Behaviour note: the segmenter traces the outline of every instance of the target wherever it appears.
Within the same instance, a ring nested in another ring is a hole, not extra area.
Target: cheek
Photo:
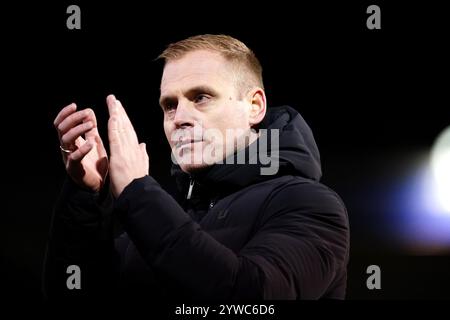
[[[234,128],[236,125],[237,120],[232,113],[227,112],[229,111],[224,111],[219,114],[214,116],[214,118],[211,118],[208,127],[209,128],[220,131],[221,133],[225,135],[226,130]]]
[[[245,128],[248,124],[248,116],[243,107],[239,105],[237,106],[233,105],[229,105],[223,111],[220,116],[218,120],[222,125],[224,129],[229,128]]]
[[[167,122],[164,122],[163,124],[164,130],[166,137],[167,141],[168,141],[170,146],[172,146],[172,143],[170,138],[172,133],[171,125]]]
[[[241,135],[243,131],[247,130],[249,126],[247,121],[246,123],[247,116],[244,110],[241,108],[233,106],[226,106],[221,112],[215,115],[210,120],[208,127],[217,131],[212,131],[214,137],[216,132],[220,130],[220,134],[217,140],[215,138],[213,143],[217,145],[221,145],[232,142],[227,140],[231,137],[233,142],[236,137]]]

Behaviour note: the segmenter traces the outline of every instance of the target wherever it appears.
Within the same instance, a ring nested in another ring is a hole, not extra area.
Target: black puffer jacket
[[[55,211],[46,265],[45,283],[47,296],[107,294],[155,298],[212,299],[296,299],[345,298],[346,272],[349,249],[349,226],[345,206],[335,192],[320,183],[321,171],[319,153],[310,129],[298,112],[289,107],[271,108],[260,128],[280,130],[279,169],[275,175],[260,175],[262,164],[216,164],[200,175],[191,178],[174,165],[172,173],[177,180],[180,193],[172,197],[150,176],[134,180],[114,203],[108,194],[93,194],[79,189],[71,181],[67,181]],[[82,271],[82,290],[66,290],[66,267],[72,264],[79,265]],[[114,240],[113,217],[118,217],[125,232]],[[192,183],[190,200],[185,198]]]

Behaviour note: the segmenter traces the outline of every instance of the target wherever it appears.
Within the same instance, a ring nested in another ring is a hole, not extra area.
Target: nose
[[[177,106],[174,118],[174,124],[176,128],[183,128],[191,126],[194,126],[194,122],[193,111],[191,107],[189,106],[189,102],[187,101],[179,101],[178,105]]]

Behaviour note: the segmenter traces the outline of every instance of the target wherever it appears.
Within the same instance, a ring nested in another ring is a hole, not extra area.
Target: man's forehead
[[[168,62],[165,66],[164,69],[161,82],[161,91],[178,83],[193,81],[205,82],[214,80],[215,78],[217,81],[224,80],[222,81],[228,80],[231,73],[231,64],[223,57],[219,53],[203,50],[200,50],[188,53],[180,59]]]

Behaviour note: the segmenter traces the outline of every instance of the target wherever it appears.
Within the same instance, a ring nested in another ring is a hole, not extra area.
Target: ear
[[[251,105],[249,115],[249,123],[251,127],[253,127],[260,123],[264,119],[266,112],[266,98],[265,93],[263,89],[258,87],[256,87],[249,91],[248,96],[249,101]]]

